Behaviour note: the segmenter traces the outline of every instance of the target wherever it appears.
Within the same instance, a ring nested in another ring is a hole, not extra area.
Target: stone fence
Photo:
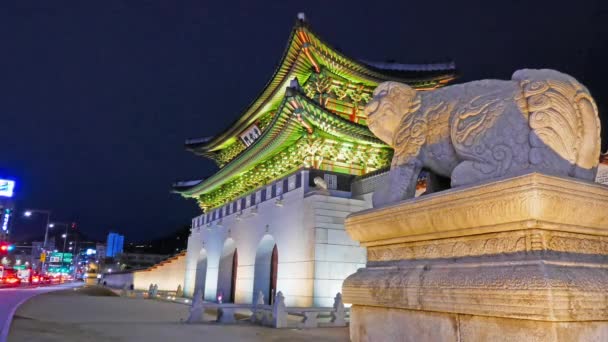
[[[343,327],[348,325],[350,310],[344,307],[341,293],[337,293],[334,299],[333,307],[286,307],[284,297],[281,291],[277,292],[273,305],[265,304],[263,294],[259,292],[254,304],[215,303],[203,301],[201,293],[197,291],[191,303],[189,299],[182,297],[181,285],[176,291],[159,291],[157,284],[150,284],[149,290],[145,291],[132,290],[126,285],[120,290],[113,290],[122,297],[166,300],[183,304],[190,305],[190,313],[186,323],[198,323],[205,322],[204,315],[206,310],[215,310],[216,314],[215,319],[210,321],[221,323],[235,323],[240,320],[247,320],[252,323],[264,326],[278,328],[306,328],[329,327]],[[236,317],[242,314],[242,318]]]
[[[349,309],[344,307],[341,294],[339,292],[334,299],[334,306],[329,308],[309,307],[304,308],[290,307],[285,307],[283,294],[280,291],[276,294],[274,303],[270,305],[265,304],[263,296],[260,292],[258,298],[253,304],[235,304],[229,303],[223,304],[204,302],[202,299],[193,301],[190,310],[190,315],[187,322],[192,323],[204,322],[204,316],[205,310],[212,309],[217,309],[217,316],[214,322],[223,323],[235,323],[239,320],[235,317],[240,313],[251,314],[248,320],[252,323],[264,326],[279,328],[305,328],[328,327],[343,327],[348,325],[349,317]],[[195,295],[195,299],[200,297]]]

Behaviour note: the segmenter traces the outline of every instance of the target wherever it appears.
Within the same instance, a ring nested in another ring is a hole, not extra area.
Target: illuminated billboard
[[[12,197],[15,184],[15,182],[11,180],[0,179],[0,196],[3,197]]]

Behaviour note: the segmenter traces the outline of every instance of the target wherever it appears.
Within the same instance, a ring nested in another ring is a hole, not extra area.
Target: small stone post
[[[275,301],[274,302],[272,311],[273,315],[273,327],[278,328],[282,328],[287,327],[287,313],[284,301],[284,297],[281,291],[278,291],[275,297]]]
[[[264,305],[264,295],[262,291],[258,291],[256,298],[254,301],[252,310],[252,314],[249,320],[253,323],[261,322],[262,320],[258,315],[259,307],[260,305]]]
[[[179,284],[176,291],[176,297],[183,297],[183,291],[181,285],[182,284]]]
[[[190,313],[188,318],[186,322],[189,323],[203,322],[204,306],[201,290],[200,288],[194,292],[192,304],[189,311]]]
[[[333,309],[334,309],[331,314],[332,319],[331,320],[332,324],[336,326],[344,326],[346,325],[345,316],[345,309],[344,304],[342,300],[342,295],[338,292],[335,297],[334,300]]]

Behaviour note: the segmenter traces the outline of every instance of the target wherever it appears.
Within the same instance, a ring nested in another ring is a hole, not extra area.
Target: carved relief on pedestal
[[[489,256],[510,253],[544,251],[562,252],[579,254],[608,255],[608,237],[552,231],[535,229],[492,234],[485,234],[466,237],[452,238],[368,247],[368,262],[404,260],[421,260],[483,256]]]
[[[372,247],[368,248],[368,261],[412,260],[421,259],[453,258],[460,257],[476,256],[496,254],[522,252],[526,252],[526,235],[530,236],[522,231],[496,234],[489,234],[465,238],[457,238],[398,244]]]

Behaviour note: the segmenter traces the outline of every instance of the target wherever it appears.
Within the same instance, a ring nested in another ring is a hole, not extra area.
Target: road
[[[86,286],[75,290],[57,291],[37,296],[18,308],[11,326],[8,341],[21,342],[25,341],[64,342],[78,342],[89,341],[104,342],[133,341],[155,342],[180,341],[283,342],[307,342],[312,341],[345,342],[349,341],[349,328],[275,329],[245,323],[237,324],[183,324],[189,313],[189,306],[172,302],[148,299],[119,297],[104,287]],[[206,314],[205,318],[210,321],[215,315]]]
[[[39,287],[30,287],[8,288],[0,289],[0,322],[1,326],[0,337],[0,342],[5,342],[10,328],[12,317],[19,306],[29,299],[36,295],[49,292],[73,287],[82,286],[82,282],[72,283]]]

